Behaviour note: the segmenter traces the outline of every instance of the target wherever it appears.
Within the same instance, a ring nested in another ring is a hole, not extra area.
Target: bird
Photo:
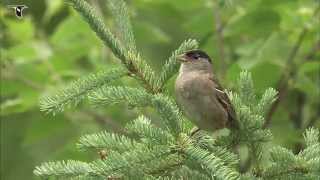
[[[22,13],[24,9],[29,8],[25,5],[9,5],[9,8],[13,8],[15,11],[16,16],[20,19],[23,17],[23,13]]]
[[[224,91],[212,69],[212,60],[203,50],[190,50],[178,56],[177,60],[181,62],[179,73],[175,82],[175,94],[177,103],[181,108],[187,118],[191,120],[198,128],[191,133],[195,133],[199,130],[203,130],[211,132],[226,128],[237,128],[238,126],[236,119],[236,114],[233,106],[228,96]]]

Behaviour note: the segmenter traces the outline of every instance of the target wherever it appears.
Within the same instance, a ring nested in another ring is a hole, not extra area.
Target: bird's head
[[[190,50],[192,51],[188,51],[178,56],[177,58],[182,64],[182,68],[189,71],[198,70],[206,70],[211,71],[211,68],[212,62],[210,58],[204,51],[198,50]]]

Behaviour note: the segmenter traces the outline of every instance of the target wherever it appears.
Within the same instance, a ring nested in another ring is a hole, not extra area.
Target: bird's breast
[[[214,87],[211,87],[212,83],[208,83],[209,79],[203,75],[188,73],[190,74],[180,74],[177,78],[175,86],[175,91],[178,104],[182,108],[184,112],[199,128],[208,130],[219,129],[225,126],[227,115],[218,101],[215,94]]]

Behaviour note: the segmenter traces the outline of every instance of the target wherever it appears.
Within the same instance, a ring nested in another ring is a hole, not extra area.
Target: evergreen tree
[[[108,6],[115,17],[117,27],[120,33],[119,37],[115,36],[95,13],[94,9],[84,0],[68,0],[71,4],[83,17],[97,35],[120,61],[119,67],[112,70],[99,72],[77,80],[55,94],[44,97],[40,100],[41,110],[53,114],[63,111],[67,107],[78,104],[82,100],[87,99],[95,106],[109,106],[119,103],[126,103],[132,106],[141,108],[150,107],[156,111],[161,119],[162,124],[158,126],[154,125],[148,117],[141,115],[126,125],[126,134],[113,134],[105,131],[81,137],[77,145],[80,150],[94,150],[100,152],[101,158],[91,162],[83,162],[75,160],[52,162],[47,162],[35,168],[34,174],[45,178],[49,177],[79,179],[228,179],[320,179],[320,152],[319,131],[313,128],[308,129],[304,135],[306,148],[297,155],[284,147],[274,147],[269,151],[264,149],[265,143],[271,140],[272,136],[271,132],[263,127],[265,113],[276,98],[277,92],[271,88],[267,89],[260,99],[255,95],[253,83],[250,73],[245,71],[240,74],[236,92],[227,92],[235,108],[239,125],[239,129],[232,129],[225,135],[214,137],[205,132],[200,132],[193,136],[190,135],[190,123],[184,118],[173,97],[167,94],[164,85],[178,70],[176,56],[186,51],[197,48],[197,42],[193,40],[186,40],[168,59],[158,76],[137,51],[126,4],[123,0],[108,0]],[[239,145],[246,146],[250,154],[250,168],[244,173],[239,171],[240,161],[236,150]],[[115,86],[110,83],[124,76],[129,76],[140,82],[141,87]],[[264,162],[266,154],[270,154],[269,163]]]

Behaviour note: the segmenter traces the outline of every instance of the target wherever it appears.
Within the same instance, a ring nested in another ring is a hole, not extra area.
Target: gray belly
[[[196,125],[201,129],[211,131],[224,128],[228,119],[228,116],[225,110],[216,98],[213,89],[205,87],[206,86],[200,82],[202,81],[196,81],[177,81],[175,89],[177,101],[180,106],[187,117]]]

